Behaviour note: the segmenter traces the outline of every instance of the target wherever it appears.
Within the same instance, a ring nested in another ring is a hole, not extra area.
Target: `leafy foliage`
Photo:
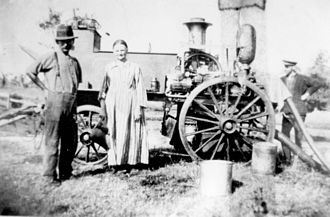
[[[319,81],[322,85],[322,86],[318,91],[314,93],[308,101],[309,109],[311,111],[312,111],[316,108],[319,110],[328,110],[329,105],[327,104],[330,100],[330,67],[328,66],[328,62],[329,58],[326,54],[325,52],[320,52],[316,58],[314,64],[309,70],[310,77]]]
[[[67,21],[66,20],[67,25],[71,25],[74,29],[99,29],[100,25],[97,20],[87,15],[83,16],[76,15],[76,10],[80,10],[77,8],[73,10],[73,17]],[[53,10],[54,9],[49,8],[49,11],[48,18],[40,23],[39,22],[39,27],[43,29],[44,30],[51,30],[57,25],[61,23],[61,13]]]
[[[43,29],[43,30],[52,29],[57,25],[60,24],[61,20],[61,13],[54,11],[50,8],[49,9],[49,14],[48,19],[44,20],[43,22],[39,23],[39,27]]]
[[[330,67],[327,65],[329,58],[326,54],[325,52],[321,51],[317,56],[314,62],[314,65],[309,69],[309,73],[312,75],[316,75],[320,77],[327,78],[329,78],[330,74]]]

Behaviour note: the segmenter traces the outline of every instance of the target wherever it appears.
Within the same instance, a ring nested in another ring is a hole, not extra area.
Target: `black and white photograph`
[[[124,217],[330,217],[330,2],[326,0],[15,0],[0,0],[0,216]]]

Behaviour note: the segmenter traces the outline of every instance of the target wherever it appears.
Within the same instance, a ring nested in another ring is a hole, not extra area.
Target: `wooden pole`
[[[0,120],[0,127],[14,122],[24,118],[28,116],[26,115],[19,115],[13,118]]]
[[[275,132],[275,138],[284,144],[295,154],[304,162],[316,170],[328,175],[330,174],[330,171],[326,168],[324,168],[321,164],[316,161],[310,156],[305,153],[301,148],[294,143],[285,135],[277,130]]]
[[[296,124],[297,126],[304,136],[307,142],[307,143],[321,163],[326,170],[330,172],[330,170],[329,168],[316,148],[314,144],[314,142],[312,138],[307,131],[307,130],[303,121],[298,111],[293,102],[291,97],[290,97],[285,100],[291,110],[297,124]]]

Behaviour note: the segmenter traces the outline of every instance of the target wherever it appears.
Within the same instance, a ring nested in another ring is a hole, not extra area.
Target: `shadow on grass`
[[[49,212],[50,215],[58,215],[64,213],[68,211],[70,207],[69,205],[58,205],[54,207],[52,207],[52,208]]]
[[[244,183],[237,180],[232,180],[232,188],[231,189],[233,194],[237,189],[238,189],[244,185]]]
[[[159,149],[153,149],[149,151],[149,164],[147,165],[139,164],[135,166],[129,167],[131,169],[135,169],[140,171],[143,170],[156,170],[165,166],[175,164],[183,161],[186,162],[190,162],[192,161],[189,155],[182,153],[175,152],[173,149],[167,148],[163,148]],[[72,177],[76,178],[79,178],[85,176],[92,176],[109,172],[116,174],[118,172],[113,172],[112,168],[109,168],[106,163],[105,165],[98,165],[97,167],[93,167],[81,170],[79,168],[77,173]],[[128,168],[124,165],[117,168],[118,171],[122,171],[127,169]],[[124,172],[129,174],[131,172]]]
[[[110,170],[105,166],[101,167],[103,168],[90,169],[81,171],[73,175],[73,178],[78,179],[85,176],[92,176],[106,173],[106,172]]]
[[[150,150],[149,155],[150,155],[148,169],[152,170],[156,170],[163,167],[181,162],[181,161],[190,162],[192,161],[189,155],[182,153],[174,152],[176,151],[174,149],[164,148],[161,149],[156,149]]]
[[[13,216],[21,214],[16,210],[13,208],[9,207],[5,207],[1,210],[0,211],[1,211],[0,214],[0,215],[9,216]]]

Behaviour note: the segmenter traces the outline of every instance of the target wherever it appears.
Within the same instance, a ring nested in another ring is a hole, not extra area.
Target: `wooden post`
[[[10,98],[9,93],[0,93],[0,105],[4,106],[5,107],[7,108],[5,109],[9,109],[10,107]]]

